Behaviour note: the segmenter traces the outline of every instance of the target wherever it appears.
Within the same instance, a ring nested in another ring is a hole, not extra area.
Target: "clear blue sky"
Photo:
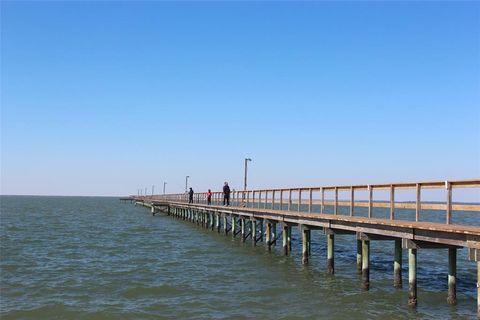
[[[187,174],[195,191],[220,188],[226,179],[234,188],[241,188],[243,181],[243,159],[247,156],[253,158],[250,168],[250,188],[308,185],[323,185],[479,178],[480,174],[480,2],[281,2],[192,3],[184,2],[17,2],[1,1],[1,194],[91,195],[120,195],[136,193],[139,188],[155,186],[160,191],[165,180],[169,192],[182,192]]]

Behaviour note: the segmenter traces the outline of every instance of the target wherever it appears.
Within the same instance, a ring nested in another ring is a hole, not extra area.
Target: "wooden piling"
[[[276,246],[277,238],[276,228],[276,224],[277,223],[273,222],[271,228],[272,235],[271,237],[271,241],[273,246]]]
[[[334,234],[327,234],[327,269],[328,273],[333,274],[334,274]]]
[[[291,253],[292,251],[292,226],[289,226],[288,229],[288,238],[287,242],[288,248],[288,252]]]
[[[370,241],[368,240],[362,240],[362,285],[363,289],[368,290],[369,290],[369,267],[370,245]]]
[[[259,232],[260,238],[260,242],[261,242],[265,241],[263,240],[264,236],[264,222],[262,219],[259,224],[260,230],[260,234]]]
[[[246,229],[245,226],[245,219],[243,218],[240,219],[241,227],[241,241],[244,242],[245,242],[246,233],[245,230]]]
[[[266,224],[266,228],[265,239],[267,246],[267,247],[270,252],[271,249],[272,241],[271,237],[272,235],[271,228],[272,230],[272,225],[270,221],[267,221]]]
[[[414,307],[417,305],[417,281],[416,277],[417,261],[417,249],[411,248],[409,249],[408,249],[409,271],[409,294],[408,305]]]
[[[477,266],[477,317],[480,318],[480,261],[478,261],[476,262]]]
[[[456,271],[457,249],[455,248],[449,248],[448,251],[448,290],[447,303],[451,305],[456,305],[457,301],[456,296]]]
[[[215,215],[216,227],[218,233],[220,233],[221,229],[220,216],[221,215],[216,213]]]
[[[225,214],[223,214],[223,218],[224,234],[227,235],[228,235],[228,224],[227,215]]]
[[[256,246],[257,240],[257,222],[255,220],[251,220],[251,232],[252,238],[251,236],[252,241],[252,245],[255,246]]]
[[[311,243],[310,244],[311,234],[311,230],[308,229],[302,226],[301,228],[302,230],[302,263],[304,264],[308,264],[309,260]]]
[[[395,242],[394,263],[394,287],[397,288],[402,288],[402,240],[400,239],[396,239]]]
[[[236,218],[233,214],[231,217],[231,226],[232,238],[235,238],[236,236],[236,222],[237,224]]]
[[[286,255],[290,254],[289,253],[289,248],[288,244],[289,240],[289,226],[286,224],[284,224],[282,230],[282,237],[284,253]]]
[[[357,273],[360,274],[362,273],[362,242],[361,240],[357,240],[357,255],[356,257]]]

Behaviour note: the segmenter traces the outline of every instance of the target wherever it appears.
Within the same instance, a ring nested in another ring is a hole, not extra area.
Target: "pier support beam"
[[[256,246],[257,240],[257,224],[256,220],[251,220],[251,233],[252,245],[255,246]]]
[[[327,269],[328,273],[333,274],[334,274],[334,234],[327,234]]]
[[[456,294],[456,273],[457,249],[455,248],[449,248],[448,251],[448,292],[447,303],[451,305],[455,305],[457,303]]]
[[[395,242],[394,263],[394,287],[397,288],[402,288],[402,240],[400,239],[396,239]]]
[[[302,263],[304,264],[308,264],[310,255],[311,253],[311,230],[305,227],[306,226],[301,226],[302,234]]]
[[[409,271],[409,294],[408,305],[414,307],[417,305],[417,279],[416,275],[417,271],[417,249],[410,248],[409,250],[408,248]]]
[[[368,240],[362,240],[362,285],[363,289],[368,290],[369,290],[369,275],[370,275],[369,271],[369,267],[370,247],[370,241]]]

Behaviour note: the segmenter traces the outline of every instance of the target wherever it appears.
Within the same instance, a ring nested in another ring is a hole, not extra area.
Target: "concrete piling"
[[[284,223],[282,231],[282,235],[284,254],[287,255],[288,255],[291,249],[291,228],[289,225],[285,224]]]
[[[235,238],[236,236],[236,227],[237,221],[236,217],[232,215],[231,218],[231,226],[232,238]]]
[[[309,258],[311,251],[310,246],[311,248],[311,241],[310,243],[311,235],[311,230],[306,228],[302,225],[302,263],[304,264],[308,264]]]
[[[228,224],[227,215],[225,214],[223,214],[223,218],[224,234],[227,235],[228,235]]]
[[[477,316],[480,320],[480,261],[478,261],[476,262],[477,266]]]
[[[457,249],[455,248],[449,248],[448,251],[448,290],[447,303],[451,305],[455,305],[457,303],[456,294],[456,267],[457,253]]]
[[[334,234],[327,234],[327,269],[328,273],[333,274],[334,274]]]
[[[265,240],[267,244],[267,247],[269,251],[271,250],[272,240],[271,238],[272,234],[272,225],[268,220],[266,223],[266,227]]]
[[[245,242],[246,233],[245,220],[246,219],[242,218],[240,220],[241,236],[241,241],[244,242]]]
[[[370,246],[370,241],[368,240],[362,240],[362,285],[363,289],[368,290],[369,290],[369,266]]]
[[[252,245],[255,246],[256,246],[257,240],[257,222],[255,220],[251,220],[251,232],[252,238],[251,236],[252,241]]]
[[[277,223],[272,223],[271,228],[272,235],[271,236],[271,241],[273,246],[276,246],[277,239],[276,224]]]
[[[260,220],[259,226],[260,228],[259,236],[260,235],[259,241],[261,242],[265,241],[263,240],[264,238],[264,220]]]
[[[417,305],[417,281],[416,277],[417,261],[417,249],[410,248],[409,250],[408,248],[409,271],[409,294],[408,305],[414,307]]]
[[[394,264],[394,287],[397,288],[402,288],[402,240],[400,239],[396,239],[395,242]]]
[[[357,273],[360,274],[362,273],[362,242],[361,240],[357,240],[357,253],[356,257]]]

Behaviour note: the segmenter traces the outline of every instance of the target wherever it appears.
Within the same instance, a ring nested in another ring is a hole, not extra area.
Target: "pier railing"
[[[452,211],[480,211],[480,201],[475,203],[456,203],[452,201],[452,194],[454,189],[466,188],[480,191],[480,180],[459,180],[455,181],[444,181],[358,185],[351,185],[265,189],[238,191],[232,191],[230,198],[230,206],[252,208],[306,212],[312,213],[355,216],[359,208],[366,208],[365,217],[373,218],[373,208],[383,208],[388,211],[388,220],[403,220],[403,218],[396,215],[396,209],[407,209],[414,210],[414,221],[421,221],[421,210],[431,210],[444,211],[445,216],[441,221],[447,224],[452,224]],[[157,195],[141,197],[139,199],[175,202],[190,202],[188,193],[177,194]],[[443,190],[443,196],[444,200],[435,202],[422,200],[422,190],[434,189]],[[396,193],[401,190],[414,190],[413,199],[406,201],[395,201]],[[211,205],[224,205],[224,192],[212,192]],[[194,203],[207,204],[207,192],[194,193]],[[375,192],[383,190],[383,197],[387,193],[388,200],[376,200]],[[363,191],[362,200],[358,199],[358,193]],[[338,198],[341,193],[343,199]]]

